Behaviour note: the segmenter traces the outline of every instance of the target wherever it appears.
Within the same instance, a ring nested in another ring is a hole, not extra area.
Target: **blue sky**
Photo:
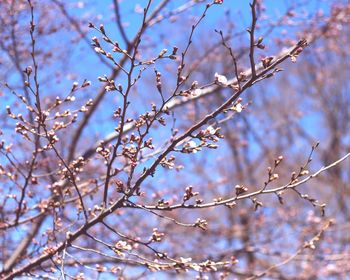
[[[83,42],[72,50],[67,67],[67,72],[63,78],[60,85],[49,85],[49,88],[56,87],[56,91],[62,90],[64,92],[69,91],[72,82],[76,80],[81,82],[85,79],[91,80],[93,84],[92,88],[97,89],[99,84],[96,78],[104,74],[108,74],[108,70],[99,63],[95,55],[91,55],[86,44]],[[248,1],[230,1],[226,0],[222,6],[213,7],[209,12],[199,32],[208,29],[208,36],[215,36],[214,29],[220,27],[222,23],[223,10],[232,8],[231,18],[239,18],[235,21],[241,28],[245,29],[250,22]],[[83,8],[73,8],[68,11],[73,15],[86,17],[86,13],[97,15],[92,22],[97,26],[104,24],[108,33],[116,40],[121,40],[113,24],[109,23],[113,12],[111,9],[110,2],[106,5],[107,1],[92,1]],[[127,13],[123,15],[123,20],[128,26],[126,30],[130,38],[134,36],[139,27],[141,15],[133,12],[134,10],[136,1],[125,1],[121,1],[121,7]],[[269,0],[265,4],[272,17],[281,14],[285,10],[287,1]],[[98,125],[93,125],[90,130],[84,131],[87,137],[91,131],[103,137],[105,132],[113,129],[111,123],[103,123],[99,122]],[[327,9],[327,1],[311,1],[307,9],[312,10],[317,9],[319,5]],[[106,110],[100,110],[98,115],[94,121],[101,119],[105,120],[110,112],[114,108],[106,108]],[[163,25],[169,29],[160,31],[171,37],[174,26],[167,23]],[[155,50],[155,55],[164,47],[171,49],[171,43],[168,47],[164,43],[160,43]],[[46,75],[50,76],[50,69],[45,69],[41,68],[39,73],[42,77]],[[199,6],[191,12],[198,16],[201,12],[204,6]],[[88,90],[78,94],[84,98],[84,94],[91,95],[95,94],[95,91]],[[96,32],[91,30],[88,37],[99,36]],[[180,3],[184,3],[187,1],[173,1],[177,7]],[[72,73],[76,74],[74,78],[70,80],[68,75]],[[310,122],[310,128],[313,121],[307,118],[306,123]],[[106,276],[101,276],[101,279],[113,279]],[[17,83],[16,77],[12,77],[12,82]],[[119,101],[109,97],[110,100]],[[52,43],[57,44],[57,39]],[[181,39],[178,34],[177,40]],[[159,2],[155,1],[154,6]],[[170,4],[169,9],[173,8]],[[17,236],[20,237],[19,231]],[[149,36],[153,36],[150,32]],[[84,144],[80,147],[84,148]],[[215,178],[215,173],[212,174]],[[170,177],[172,175],[165,175]],[[269,209],[264,211],[270,211]]]

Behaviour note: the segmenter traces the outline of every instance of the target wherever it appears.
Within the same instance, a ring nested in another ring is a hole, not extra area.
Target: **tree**
[[[346,2],[295,1],[287,6],[281,3],[255,0],[243,5],[220,0],[208,1],[147,1],[139,4],[113,0],[110,6],[92,1],[81,2],[9,0],[0,2],[2,27],[1,96],[0,191],[1,279],[10,279],[26,276],[37,278],[118,279],[172,279],[178,276],[182,279],[256,279],[266,277],[280,279],[345,278],[349,270],[347,241],[349,185],[349,129],[348,44],[350,5]]]

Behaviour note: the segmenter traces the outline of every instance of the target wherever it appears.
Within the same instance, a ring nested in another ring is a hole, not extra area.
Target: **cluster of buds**
[[[159,199],[161,200],[158,200],[157,205],[159,207],[168,207],[170,204],[170,202],[163,199]]]
[[[10,153],[12,150],[13,145],[12,143],[6,146],[5,145],[5,141],[3,140],[2,139],[0,143],[0,147],[1,151],[3,148],[5,153]]]
[[[63,103],[61,102],[63,102],[59,96],[56,96],[55,102],[52,107],[53,108],[57,107]]]
[[[24,125],[21,123],[16,123],[16,125],[15,132],[20,134],[25,138],[29,140],[30,140],[29,136],[28,135],[28,128]]]
[[[89,23],[89,27],[91,28],[95,28],[95,29],[100,31],[103,36],[102,39],[109,44],[112,45],[112,50],[113,52],[122,53],[127,53],[127,51],[120,48],[118,42],[114,42],[110,39],[106,33],[104,26],[101,24],[98,30],[92,23]],[[93,37],[92,40],[92,45],[97,53],[99,53],[105,56],[114,62],[114,61],[113,57],[111,53],[105,51],[102,47],[97,37]]]
[[[195,196],[199,195],[199,192],[193,192],[193,188],[192,186],[188,186],[187,188],[186,186],[185,192],[183,196],[183,202],[187,201],[191,198]]]
[[[124,183],[120,180],[116,180],[115,183],[116,185],[116,189],[118,193],[124,193],[124,189],[125,189]]]
[[[177,47],[173,47],[173,49],[172,54],[168,55],[165,54],[169,51],[166,49],[162,49],[156,58],[151,59],[146,61],[140,62],[140,64],[149,65],[155,64],[157,60],[162,59],[168,58],[172,60],[176,60],[176,54],[178,49]]]
[[[99,81],[107,84],[106,86],[105,84],[105,89],[108,93],[110,91],[114,91],[116,90],[121,93],[123,93],[123,88],[121,84],[116,85],[114,80],[112,79],[110,79],[106,76],[99,76],[98,79]]]
[[[122,109],[123,108],[119,107],[114,111],[113,116],[115,118],[120,118],[122,113]]]
[[[224,138],[224,137],[220,132],[220,128],[214,128],[210,126],[205,129],[200,131],[194,138],[198,138],[201,142],[198,144],[193,140],[186,142],[183,146],[181,150],[182,153],[195,153],[201,150],[202,147],[211,148],[209,149],[214,149],[218,148],[218,145],[212,143],[208,143],[208,141],[214,142],[214,143],[218,142],[220,138]]]
[[[268,172],[268,180],[269,181],[265,182],[265,187],[271,182],[277,180],[279,177],[278,173],[273,172],[275,171],[275,170],[282,161],[283,160],[283,156],[279,156],[274,162],[274,166],[273,168],[269,167],[267,168]]]
[[[271,64],[274,58],[275,57],[269,56],[267,57],[265,57],[261,59],[262,64],[265,69],[269,67]]]
[[[105,86],[105,89],[107,92],[116,90],[117,89],[115,84],[114,81],[115,80],[112,80],[107,83],[109,84]]]
[[[254,205],[254,211],[257,211],[259,207],[262,207],[263,205],[263,203],[262,202],[257,200],[257,198],[253,198],[252,201]]]
[[[243,72],[240,72],[238,76],[238,82],[243,82],[247,81],[247,74]]]
[[[202,230],[206,230],[208,225],[208,222],[204,219],[198,218],[195,223],[195,226],[201,228]]]
[[[108,270],[107,267],[103,266],[99,264],[96,264],[95,267],[96,271],[100,273],[105,272]]]
[[[132,246],[128,243],[125,241],[118,241],[114,246],[113,250],[114,250],[115,253],[119,256],[124,257],[124,253],[122,253],[126,251],[130,251],[132,250]]]
[[[46,199],[42,199],[44,200],[41,200],[37,207],[39,208],[41,213],[43,213],[47,211],[50,207],[55,207],[55,202],[52,200]]]
[[[122,138],[123,143],[126,143],[124,144],[128,143],[130,144],[135,143],[139,143],[140,141],[140,136],[135,136],[135,135],[133,132],[130,136],[130,137],[127,135]]]
[[[93,205],[95,206],[91,209],[92,208],[88,208],[88,211],[89,215],[93,215],[91,216],[96,217],[103,209],[102,207],[98,205]]]
[[[71,89],[71,92],[73,92],[77,90],[79,85],[78,82],[74,82]],[[75,96],[68,96],[66,99],[66,101],[75,101]]]
[[[205,129],[200,131],[196,136],[196,138],[201,139],[199,140],[204,141],[209,140],[214,142],[218,142],[220,138],[224,138],[224,137],[220,132],[220,127],[215,128],[211,126],[209,126]]]
[[[35,117],[35,121],[41,124],[45,124],[44,123],[48,117],[49,117],[50,113],[49,111],[41,111],[43,112],[39,112],[37,116]]]
[[[81,112],[87,112],[88,110],[87,106],[88,107],[89,107],[93,105],[93,100],[91,99],[89,99],[86,103],[85,105],[81,106],[82,107],[78,110]]]
[[[245,109],[245,106],[241,104],[242,100],[240,97],[236,102],[235,101],[232,107],[231,107],[226,111],[225,112],[229,111],[233,111],[239,113],[240,113],[244,110],[242,109]]]
[[[133,144],[129,144],[131,145],[123,146],[122,153],[124,156],[130,159],[135,163],[136,163],[136,156],[138,151],[137,147]]]
[[[53,126],[53,130],[58,130],[64,128],[65,128],[76,121],[78,117],[77,113],[72,114],[72,112],[68,109],[62,112],[56,111],[54,116],[53,118],[54,120],[60,118],[66,118],[70,116],[72,116],[70,120],[66,123],[60,122],[55,122]],[[41,117],[44,122],[47,117],[48,117],[50,112],[54,110],[53,109],[57,108],[61,105],[66,102],[71,102],[75,101],[75,96],[73,95],[68,95],[68,96],[63,99],[63,100],[58,96],[56,97],[54,102],[51,106],[47,111],[43,112],[43,117]],[[92,99],[90,99],[78,110],[74,112],[84,112],[88,111],[87,107],[94,105]],[[85,80],[83,84],[79,87],[82,88],[90,85],[90,82]],[[71,91],[76,90],[78,83],[74,83]]]
[[[51,131],[48,131],[47,135],[47,139],[49,143],[45,146],[44,145],[43,150],[47,150],[53,147],[53,145],[59,141],[59,139],[54,130],[49,130]]]
[[[197,145],[195,141],[191,140],[191,141],[185,143],[182,148],[181,151],[183,153],[196,153],[201,150],[201,145]]]
[[[162,167],[170,169],[173,169],[175,165],[174,160],[175,162],[175,157],[171,155],[168,159],[166,157],[162,159],[160,163]]]
[[[119,52],[117,53],[127,52],[122,50],[117,42],[116,41],[113,45],[113,52]]]
[[[60,118],[64,118],[72,115],[72,112],[68,109],[62,112],[63,113],[57,112],[56,111],[56,115],[55,113],[54,119]]]
[[[172,55],[175,56],[176,56],[178,49],[178,47],[174,46],[172,51]]]
[[[78,115],[76,114],[74,114],[71,120],[67,123],[55,121],[52,127],[52,129],[56,131],[67,127],[71,124],[75,122],[76,122],[76,121],[78,117]]]
[[[273,169],[270,167],[268,167],[268,170],[269,180],[267,181],[271,182],[278,179],[279,177],[280,176],[276,173],[273,173]]]
[[[54,247],[45,247],[43,251],[44,254],[51,255],[55,253],[56,252],[56,248]]]
[[[199,89],[198,88],[198,81],[193,81],[190,88],[186,90],[182,91],[180,91],[179,95],[182,96],[186,97],[193,96],[193,97],[197,96],[201,94],[201,90]]]
[[[99,41],[97,37],[93,37],[92,40],[93,44],[92,42],[92,46],[93,46],[95,51],[98,53],[105,55],[106,55],[106,53],[101,46]]]
[[[144,147],[151,149],[154,149],[154,146],[152,141],[154,140],[151,138],[145,141],[144,142]]]
[[[147,113],[140,115],[138,119],[135,120],[135,127],[139,128],[146,124],[148,124],[148,123],[151,119],[151,114],[149,112],[145,112]]]
[[[167,52],[169,50],[165,49],[161,49],[163,50],[159,53],[158,58],[160,58],[164,57],[164,56]]]
[[[248,188],[245,187],[241,185],[236,185],[235,188],[236,196],[238,196],[248,191]]]
[[[29,77],[31,74],[33,70],[31,66],[27,66],[25,69],[25,70],[22,71]]]
[[[128,251],[132,250],[132,246],[125,241],[118,241],[115,245],[114,247],[119,250]]]
[[[8,116],[13,119],[19,119],[23,121],[24,121],[23,116],[21,114],[17,115],[16,115],[13,113],[12,112],[10,106],[6,106],[6,111]]]
[[[162,88],[161,77],[161,73],[159,71],[155,70],[156,78],[156,86],[159,93],[162,94]]]
[[[75,173],[79,173],[83,171],[83,167],[86,163],[83,157],[81,156],[79,157],[78,158],[78,159],[72,161],[69,166],[71,170]]]
[[[118,43],[119,42],[112,42],[112,40],[108,37],[104,28],[103,24],[101,24],[99,28],[99,30],[103,35],[103,37],[102,37],[104,41],[113,45],[113,52],[126,53],[126,51],[121,49]]]
[[[157,118],[157,120],[161,125],[165,126],[166,125],[166,121],[164,117],[161,117]]]
[[[110,155],[110,151],[109,149],[105,147],[103,142],[101,142],[99,147],[96,150],[97,153],[103,157],[103,158],[108,159],[109,155]]]
[[[161,242],[163,237],[164,237],[164,233],[159,232],[158,229],[159,228],[153,228],[153,231],[152,236],[150,240],[152,242]]]
[[[91,85],[91,81],[86,80],[85,79],[81,85],[81,88],[83,88],[87,87]]]
[[[224,87],[228,86],[228,78],[227,80],[226,76],[218,74],[219,73],[215,73],[215,83],[219,85]]]
[[[290,57],[292,62],[295,63],[297,58],[301,53],[307,45],[307,41],[304,39],[303,39],[298,42],[298,46],[294,51],[290,53]]]
[[[182,73],[184,65],[179,65],[177,69],[177,85],[179,85],[183,83],[187,80],[187,77],[182,75]]]
[[[220,127],[215,128],[211,126],[210,126],[205,129],[206,130],[202,130],[197,134],[197,138],[201,140],[202,144],[202,146],[212,149],[214,149],[218,148],[218,145],[217,144],[209,143],[207,142],[210,141],[216,143],[221,139],[225,137],[220,133]]]
[[[255,46],[260,49],[265,49],[265,45],[263,43],[262,45],[263,39],[264,38],[260,36],[258,39],[257,44],[256,42]]]

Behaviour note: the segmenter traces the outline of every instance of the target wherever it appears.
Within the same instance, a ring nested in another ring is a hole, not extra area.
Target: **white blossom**
[[[222,86],[226,86],[228,85],[228,81],[226,77],[223,75],[221,75],[217,73],[215,73],[215,76],[216,82]]]

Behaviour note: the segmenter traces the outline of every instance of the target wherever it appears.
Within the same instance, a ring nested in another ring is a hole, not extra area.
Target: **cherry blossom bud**
[[[228,86],[228,82],[227,78],[223,75],[219,75],[218,73],[215,73],[215,82],[221,86],[225,86],[224,87]]]

